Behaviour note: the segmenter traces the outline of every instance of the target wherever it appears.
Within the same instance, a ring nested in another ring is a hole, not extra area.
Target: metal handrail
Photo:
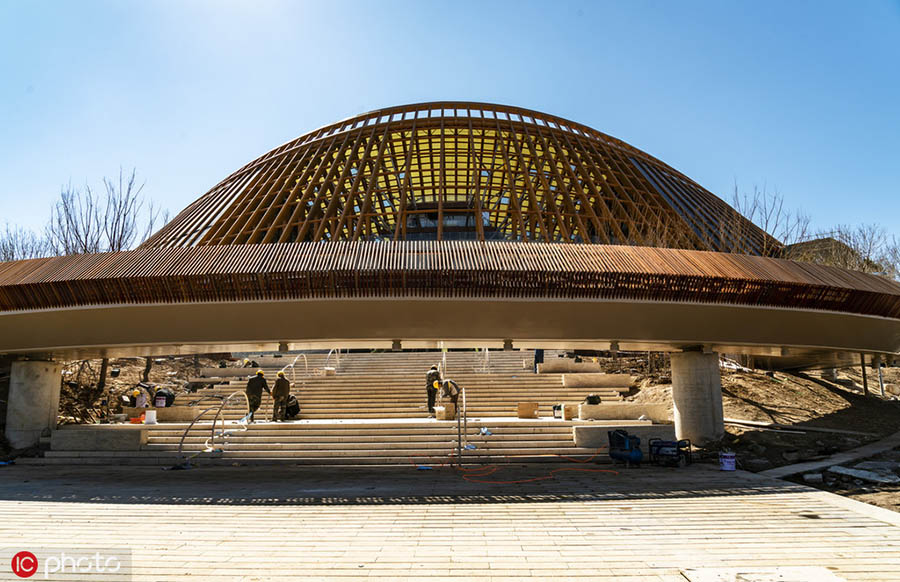
[[[336,357],[336,361],[335,370],[337,370],[340,366],[340,348],[332,348],[328,353],[325,361],[322,368],[328,367],[329,362],[332,354],[336,354],[335,359]]]
[[[249,403],[249,399],[244,391],[236,391],[226,397],[222,398],[220,403],[216,406],[212,406],[205,409],[198,415],[194,419],[184,431],[179,443],[178,452],[183,464],[205,452],[215,452],[216,425],[226,404],[235,396],[243,396],[246,413],[244,417],[237,422],[241,425],[241,432],[247,431],[248,427],[247,422],[250,416]],[[205,415],[212,410],[216,410],[216,414],[211,425],[210,435],[204,443],[204,449],[195,453],[189,457],[185,457],[183,449],[184,442],[191,429]],[[226,431],[225,419],[222,417],[222,429],[221,436],[226,439],[228,435]],[[206,396],[203,398],[208,398],[211,396]]]
[[[466,389],[451,379],[446,379],[443,381],[451,381],[459,388],[459,397],[457,401],[461,401],[462,405],[457,407],[456,413],[457,429],[457,455],[456,459],[459,467],[462,463],[462,451],[466,449],[467,445],[467,437],[468,433],[467,424],[467,412]],[[444,400],[441,396],[441,402]]]
[[[292,374],[292,383],[296,383],[296,367],[295,365],[297,361],[301,356],[304,360],[305,368],[305,375],[309,376],[308,360],[305,353],[302,353],[297,355],[291,363],[284,366],[280,371],[283,372],[289,368],[291,368]]]

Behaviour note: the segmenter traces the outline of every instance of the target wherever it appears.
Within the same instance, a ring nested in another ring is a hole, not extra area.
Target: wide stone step
[[[343,444],[376,443],[399,443],[428,442],[455,438],[455,434],[449,434],[437,435],[433,434],[405,435],[370,435],[310,436],[302,435],[250,436],[231,436],[227,439],[229,443],[252,444],[264,445],[271,444],[294,444],[298,445],[311,444],[339,443]],[[527,441],[544,443],[553,441],[572,442],[572,432],[566,433],[526,434],[507,434],[491,436],[489,441],[477,441],[495,443],[516,442],[523,442]],[[166,445],[173,444],[178,445],[181,441],[181,435],[175,436],[154,436],[149,439],[148,444],[153,445]],[[191,434],[184,439],[185,444],[204,444],[209,437],[209,433],[203,436]],[[478,437],[470,437],[469,442],[475,442]],[[216,437],[217,443],[222,437]]]
[[[614,397],[620,396],[626,391],[609,389],[588,391],[556,389],[552,390],[502,390],[466,391],[467,401],[491,401],[516,402],[530,400],[547,401],[561,399],[559,398],[581,401],[589,394]],[[426,400],[427,393],[424,389],[414,390],[386,390],[375,392],[369,392],[365,390],[318,391],[294,390],[290,391],[301,402],[371,402],[389,400],[411,402]],[[176,405],[186,405],[194,402],[213,403],[227,397],[236,392],[243,393],[243,389],[217,393],[207,393],[198,395],[186,394],[176,396]],[[263,401],[270,400],[271,396],[264,392]],[[236,397],[230,402],[243,402]]]
[[[197,466],[230,466],[237,462],[242,465],[292,465],[315,466],[401,466],[420,465],[439,466],[449,463],[450,457],[432,458],[411,458],[407,456],[383,457],[326,457],[308,458],[269,456],[235,458],[230,456],[216,457],[201,455],[191,460],[191,464]],[[89,465],[170,466],[181,463],[181,457],[172,454],[151,452],[148,456],[134,457],[104,457],[62,456],[38,458],[19,458],[17,464],[44,465]],[[574,461],[609,464],[611,460],[604,455],[597,455],[595,451],[566,454],[565,458],[555,455],[503,455],[470,457],[463,455],[463,464],[475,467],[485,464],[528,463],[556,463]]]
[[[214,446],[230,452],[255,451],[288,451],[297,452],[340,451],[343,455],[348,451],[369,455],[380,455],[387,451],[405,450],[450,450],[456,446],[445,440],[427,441],[389,442],[293,443],[289,442],[279,443],[255,443],[229,439],[226,444],[218,440]],[[489,443],[482,443],[471,441],[469,443],[476,446],[476,451],[518,449],[540,450],[547,449],[564,449],[573,446],[573,439],[536,442],[508,441],[493,441]],[[141,450],[166,450],[177,451],[179,447],[178,443],[148,443]],[[204,449],[204,443],[185,443],[184,451],[196,451]]]
[[[471,401],[486,400],[518,401],[525,399],[549,399],[562,397],[583,399],[590,393],[602,395],[620,395],[624,390],[609,389],[585,390],[560,388],[529,391],[510,389],[488,389],[476,391],[466,390],[467,399]],[[367,389],[341,390],[322,390],[316,391],[295,389],[291,392],[301,401],[326,401],[340,400],[371,401],[387,399],[421,400],[428,394],[424,388],[413,390],[397,390],[371,391]],[[236,392],[244,392],[243,388],[239,390],[230,390],[219,392],[207,392],[199,394],[184,394],[176,396],[176,402],[185,403],[207,399],[211,400],[224,398]],[[264,399],[268,399],[269,395],[265,393]]]
[[[457,431],[455,424],[452,428],[391,430],[383,429],[379,431],[354,429],[286,430],[250,430],[244,431],[238,428],[226,427],[232,434],[245,437],[278,439],[299,438],[319,439],[329,437],[340,439],[353,439],[366,438],[374,440],[395,438],[400,439],[420,439],[424,437],[444,438],[456,435]],[[527,440],[544,438],[544,435],[565,435],[568,439],[572,434],[572,427],[548,428],[528,428],[519,430],[496,427],[490,430],[490,438],[518,438]],[[185,430],[173,430],[157,431],[148,431],[148,438],[152,440],[166,438],[180,438],[185,434]],[[208,428],[204,430],[191,429],[187,434],[187,438],[207,438],[212,431]],[[480,431],[480,427],[474,427],[470,425],[467,432],[472,435]],[[216,435],[222,431],[220,426],[215,429]]]
[[[412,429],[455,428],[457,422],[422,418],[416,420],[382,419],[371,421],[335,420],[331,421],[307,421],[303,420],[278,423],[265,422],[248,425],[250,431],[265,430],[313,430],[330,429],[345,430]],[[547,428],[568,427],[584,425],[586,421],[552,419],[547,417],[534,419],[514,419],[493,417],[475,418],[469,417],[469,428],[485,426],[493,430],[497,428],[522,429],[527,428]],[[143,428],[153,431],[162,430],[176,430],[188,428],[189,422],[174,422],[162,424],[144,426]],[[591,425],[621,425],[623,421],[609,420],[590,421]],[[212,422],[204,420],[194,424],[194,428],[209,428]],[[230,428],[238,424],[229,424]],[[644,421],[627,421],[631,423]]]
[[[406,458],[408,462],[418,459],[432,459],[449,455],[457,447],[446,445],[442,449],[418,448],[395,449],[386,454],[384,449],[372,449],[344,450],[340,449],[295,451],[291,450],[266,451],[270,457],[291,458],[313,458],[317,459],[338,457],[373,458],[389,459],[394,458]],[[571,446],[551,448],[536,447],[528,448],[512,448],[499,450],[478,449],[465,451],[464,458],[470,458],[502,456],[529,456],[588,455],[597,454],[596,450]],[[45,458],[71,458],[80,459],[96,458],[121,459],[159,456],[168,453],[173,458],[177,458],[177,447],[174,451],[149,449],[125,452],[117,451],[97,451],[59,452],[49,451],[45,452]],[[238,450],[234,451],[229,449],[221,453],[210,453],[221,458],[260,458],[260,451]]]
[[[424,411],[426,406],[424,402],[420,404],[418,403],[401,404],[385,402],[369,402],[364,404],[344,403],[305,403],[300,402],[301,415],[317,412],[326,413],[330,411],[339,412],[355,411],[364,412],[372,412],[380,410],[387,411]],[[493,403],[478,403],[468,402],[466,408],[470,416],[476,411],[480,410],[487,411],[492,410],[509,412],[516,415],[517,409],[516,403],[503,402]],[[235,413],[245,411],[245,407],[236,405],[224,407],[223,412]],[[553,403],[545,402],[539,402],[540,409],[552,410]],[[271,410],[273,406],[268,404],[259,407],[264,410]]]

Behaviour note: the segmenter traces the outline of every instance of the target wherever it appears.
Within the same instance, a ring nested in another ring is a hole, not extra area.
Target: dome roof
[[[378,110],[322,127],[272,150],[233,173],[184,210],[142,246],[170,247],[338,240],[493,240],[636,245],[762,254],[781,245],[717,197],[672,168],[628,144],[580,124],[546,114],[513,107],[463,102],[433,102]]]

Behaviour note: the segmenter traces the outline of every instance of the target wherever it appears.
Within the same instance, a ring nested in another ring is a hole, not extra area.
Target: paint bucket
[[[147,410],[145,413],[144,424],[157,424],[157,411],[153,410]]]
[[[735,471],[736,456],[734,452],[720,452],[719,455],[720,471]]]

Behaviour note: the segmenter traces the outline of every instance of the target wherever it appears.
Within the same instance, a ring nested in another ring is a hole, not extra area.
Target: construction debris
[[[808,473],[803,475],[803,480],[807,483],[822,483],[824,479],[823,473]]]
[[[841,429],[836,429],[817,427],[789,425],[756,421],[728,418],[724,418],[725,423],[729,424],[782,431],[793,431],[798,433],[811,432],[816,432],[865,436],[879,436],[875,433],[872,433]]]
[[[836,465],[828,468],[828,472],[846,476],[874,483],[883,484],[895,484],[900,483],[900,477],[892,473],[891,474],[866,470],[848,468],[842,466]]]

